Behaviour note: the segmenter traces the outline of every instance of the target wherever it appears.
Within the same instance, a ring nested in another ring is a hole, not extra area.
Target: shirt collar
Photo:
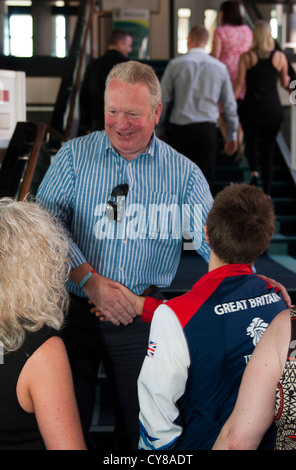
[[[241,275],[247,275],[254,274],[250,265],[246,264],[230,264],[228,265],[222,266],[211,271],[205,274],[193,287],[193,289],[198,288],[210,279],[214,279],[230,277]]]
[[[155,154],[156,143],[156,139],[155,132],[153,132],[151,139],[145,152],[142,153],[137,156],[135,160],[139,158],[139,157],[143,155],[147,155],[153,158],[154,158]],[[121,158],[123,158],[118,153],[111,143],[105,131],[102,131],[105,133],[106,141],[106,151],[110,151],[115,155]]]
[[[204,48],[195,47],[191,48],[188,52],[188,54],[199,52],[200,53],[207,54],[206,50]]]
[[[156,140],[156,136],[154,131],[151,138],[151,139],[145,153],[146,154],[154,158],[155,154]]]

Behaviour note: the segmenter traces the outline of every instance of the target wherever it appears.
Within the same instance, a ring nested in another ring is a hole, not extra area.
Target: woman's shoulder
[[[258,56],[255,50],[251,49],[242,53],[240,57],[240,61],[244,63],[247,68],[253,67],[258,61]]]
[[[271,53],[272,60],[275,66],[281,66],[285,61],[286,63],[286,57],[285,53],[279,50],[273,50]]]
[[[28,357],[29,357],[46,342],[51,338],[60,336],[59,331],[51,327],[45,325],[37,331],[27,333],[25,341],[22,347]]]
[[[246,24],[243,24],[239,26],[241,30],[242,30],[248,33],[249,34],[253,35],[253,32],[251,28]]]
[[[281,339],[287,335],[287,331],[290,331],[289,324],[290,326],[291,316],[291,309],[287,308],[276,315],[270,324],[269,329],[270,327],[270,332],[274,337],[275,338]]]
[[[244,38],[250,42],[252,40],[253,34],[251,28],[247,25],[246,24],[240,25],[234,25],[226,24],[217,27],[214,34],[216,38],[217,37],[222,39],[224,38],[228,38],[229,36],[234,37],[239,37],[243,36]]]

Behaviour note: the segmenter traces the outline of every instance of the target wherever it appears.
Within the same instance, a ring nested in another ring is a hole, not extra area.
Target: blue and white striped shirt
[[[183,241],[182,234],[191,233],[194,247],[207,262],[209,258],[209,247],[204,238],[203,228],[213,200],[206,181],[200,169],[192,162],[153,135],[150,144],[145,153],[130,161],[120,156],[112,146],[105,132],[101,131],[68,141],[59,151],[43,180],[37,193],[38,201],[63,222],[74,238],[70,252],[73,269],[87,261],[102,275],[122,283],[135,293],[140,294],[151,285],[162,287],[169,286],[175,275],[179,263]],[[128,183],[129,190],[126,198],[121,222],[110,222],[105,215],[106,205],[113,188],[122,183]],[[85,296],[81,288],[69,281],[69,291],[79,296]]]

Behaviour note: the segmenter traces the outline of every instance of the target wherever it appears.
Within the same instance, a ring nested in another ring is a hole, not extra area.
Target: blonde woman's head
[[[271,28],[269,22],[264,20],[259,20],[255,22],[253,33],[253,38],[252,49],[256,49],[260,54],[264,55],[264,53],[268,52],[273,50],[275,46],[275,42],[271,34]]]
[[[4,197],[0,201],[0,340],[6,352],[18,349],[23,343],[26,331],[36,331],[47,325],[58,330],[62,327],[69,300],[66,286],[66,282],[70,268],[68,258],[69,244],[67,236],[59,225],[47,212],[34,202],[26,201],[17,201]]]

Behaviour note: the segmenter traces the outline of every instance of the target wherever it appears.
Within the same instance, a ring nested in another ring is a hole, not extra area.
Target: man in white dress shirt
[[[189,52],[170,61],[167,66],[161,81],[163,110],[157,130],[158,135],[163,135],[166,120],[170,110],[169,123],[171,129],[169,142],[174,148],[194,161],[202,170],[212,191],[215,175],[217,147],[217,122],[219,115],[219,101],[223,106],[227,127],[227,133],[224,151],[231,156],[236,150],[236,140],[238,123],[237,106],[228,71],[225,65],[208,54],[205,49],[209,36],[208,32],[204,26],[196,25],[190,31],[187,42]]]

